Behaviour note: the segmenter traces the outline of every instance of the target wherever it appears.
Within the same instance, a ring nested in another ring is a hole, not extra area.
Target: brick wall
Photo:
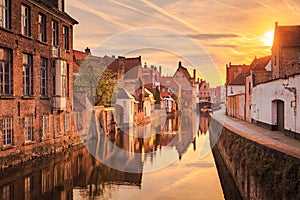
[[[74,22],[63,14],[58,14],[54,8],[50,9],[39,3],[33,3],[23,0],[12,0],[11,11],[11,29],[0,28],[0,48],[6,48],[12,51],[12,63],[13,91],[13,95],[9,96],[0,96],[0,119],[7,117],[13,117],[13,146],[8,148],[3,146],[2,135],[0,130],[1,139],[0,146],[0,157],[5,157],[13,153],[25,151],[29,155],[35,150],[37,155],[54,151],[66,147],[72,143],[72,139],[75,136],[72,115],[73,74],[73,38],[72,40]],[[59,48],[63,50],[63,26],[69,27],[69,50],[65,51],[65,55],[62,59],[66,61],[69,65],[69,74],[68,78],[69,82],[69,97],[67,97],[67,105],[65,110],[60,111],[53,109],[53,101],[51,73],[51,63],[54,59],[52,55],[52,32],[51,23],[52,19],[58,21],[59,33]],[[23,53],[31,54],[33,59],[33,96],[27,97],[23,97]],[[30,9],[31,26],[31,36],[25,36],[21,34],[21,4],[27,5]],[[41,98],[40,91],[40,60],[42,56],[48,60],[47,79],[47,85],[48,89],[46,98]],[[25,116],[33,116],[33,141],[29,144],[25,144],[25,124],[24,120]],[[46,16],[46,42],[42,42],[38,40],[38,16],[40,12]],[[49,138],[42,138],[41,132],[42,122],[42,117],[46,113],[49,117]],[[64,121],[65,113],[70,113],[70,119],[71,129],[67,132],[64,131]],[[55,133],[54,126],[54,119],[60,122],[59,127],[60,133]],[[49,149],[44,152],[40,147],[45,147],[49,145]]]

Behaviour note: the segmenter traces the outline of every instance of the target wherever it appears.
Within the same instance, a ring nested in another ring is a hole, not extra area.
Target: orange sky
[[[236,64],[249,64],[255,56],[260,57],[270,54],[270,47],[266,45],[264,35],[273,29],[276,21],[281,25],[300,24],[300,6],[298,0],[255,0],[251,1],[231,0],[209,0],[205,1],[201,0],[125,0],[121,1],[115,0],[67,0],[67,12],[81,23],[74,28],[74,48],[81,50],[87,47],[100,56],[107,54],[134,56],[141,55],[145,63],[163,65],[165,74],[172,74],[176,69],[178,61],[182,60],[184,65],[201,71],[206,71],[205,78],[213,85],[217,85],[225,81],[225,65],[229,62]],[[124,31],[135,33],[135,29],[142,29],[146,27],[160,28],[162,32],[138,32],[139,35],[131,34],[124,37]],[[187,38],[196,42],[199,47],[191,48],[187,47]],[[162,49],[154,49],[161,46],[153,44],[153,42],[164,45]],[[180,48],[186,51],[171,51]],[[123,51],[128,50],[128,44],[132,53]],[[167,33],[174,31],[176,36]],[[207,58],[212,57],[213,63]],[[111,46],[106,46],[102,44],[110,44]],[[216,76],[217,71],[221,76]],[[141,49],[143,46],[148,49]],[[190,66],[195,64],[200,66]]]

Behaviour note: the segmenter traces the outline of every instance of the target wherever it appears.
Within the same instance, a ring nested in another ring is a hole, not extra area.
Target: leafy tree
[[[110,70],[106,69],[102,74],[100,78],[99,79],[96,91],[96,94],[95,105],[99,106],[103,106],[107,107],[111,106],[112,103],[115,103],[116,96],[115,95],[114,90],[117,86],[117,73]]]

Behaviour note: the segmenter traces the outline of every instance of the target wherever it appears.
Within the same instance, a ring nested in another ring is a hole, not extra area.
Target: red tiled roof
[[[300,46],[300,25],[295,25],[293,26],[276,26],[275,29],[275,38],[277,38],[279,43],[279,46],[285,46],[296,47]]]
[[[245,73],[249,71],[250,67],[249,65],[244,65],[246,64],[240,65],[234,65],[230,64],[228,65],[230,66],[226,65],[226,84],[231,84],[232,81],[241,73]]]
[[[86,53],[81,51],[75,50],[73,50],[74,55],[76,59],[76,60],[80,60],[87,59],[85,58],[89,55]]]
[[[271,55],[268,55],[270,56],[266,56],[261,58],[255,58],[250,65],[250,69],[253,70],[266,70],[265,68],[268,63],[269,63],[271,59]]]
[[[167,77],[163,76],[158,78],[158,82],[160,82],[161,86],[168,87],[178,87],[178,85],[174,79],[173,77]]]
[[[138,70],[135,69],[139,69],[141,66],[141,56],[133,58],[131,58],[119,57],[109,64],[111,65],[108,65],[107,69],[111,70],[115,72],[117,72],[120,70],[122,70],[123,65],[124,67],[124,72],[127,77],[128,78],[132,78],[132,77],[137,75]]]
[[[245,73],[240,73],[232,82],[227,85],[245,85]]]

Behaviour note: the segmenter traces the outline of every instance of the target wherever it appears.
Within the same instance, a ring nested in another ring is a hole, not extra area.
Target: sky
[[[66,0],[66,11],[80,23],[74,27],[74,49],[83,50],[88,47],[92,50],[92,54],[100,56],[110,55],[135,57],[141,55],[143,63],[159,65],[163,66],[163,73],[170,76],[176,70],[179,60],[190,70],[197,69],[199,76],[205,78],[214,86],[225,82],[226,64],[230,62],[234,64],[250,64],[254,57],[262,57],[271,54],[272,31],[277,21],[279,25],[295,25],[300,24],[300,4],[298,0],[255,0],[249,1],[237,0],[132,0]]]

